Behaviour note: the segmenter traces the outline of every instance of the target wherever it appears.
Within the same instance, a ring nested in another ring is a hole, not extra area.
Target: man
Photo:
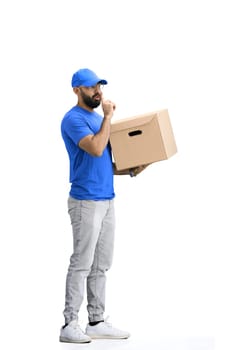
[[[106,280],[105,273],[111,266],[113,253],[115,220],[114,211],[114,195],[113,174],[129,174],[129,170],[118,172],[112,162],[112,156],[109,141],[111,120],[116,106],[112,101],[103,99],[102,86],[107,84],[106,79],[100,79],[92,70],[84,68],[79,70],[73,75],[71,84],[74,92],[77,96],[78,102],[64,117],[61,124],[61,133],[68,153],[70,164],[70,179],[71,187],[68,202],[68,210],[71,220],[73,235],[73,252],[71,256],[66,281],[66,293],[64,314],[65,323],[60,332],[60,341],[65,342],[83,343],[88,342],[95,338],[125,339],[130,336],[128,332],[114,328],[104,319],[105,301],[105,284]],[[84,285],[86,281],[87,299],[88,303],[87,308],[89,322],[84,333],[78,322],[78,315],[84,296]],[[143,167],[131,169],[130,174],[135,175],[143,170]],[[101,105],[103,112],[103,117],[93,110]]]

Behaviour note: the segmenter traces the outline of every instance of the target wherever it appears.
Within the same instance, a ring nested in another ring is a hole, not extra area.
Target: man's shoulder
[[[69,118],[73,116],[82,115],[82,111],[78,108],[76,107],[78,106],[75,106],[73,107],[65,113],[64,118],[63,116],[63,120]]]
[[[76,107],[72,107],[69,111],[68,110],[65,114],[62,119],[61,124],[62,125],[64,125],[66,122],[79,119],[81,118],[81,119],[83,118],[85,114],[80,109],[75,106]]]

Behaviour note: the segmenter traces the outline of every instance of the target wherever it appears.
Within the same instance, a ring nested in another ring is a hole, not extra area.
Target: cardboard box
[[[177,149],[169,116],[167,109],[157,111],[133,117],[122,119],[112,122],[111,126],[110,139],[114,161],[115,161],[117,170],[129,169],[141,165],[148,164],[164,160],[169,158],[177,152]]]

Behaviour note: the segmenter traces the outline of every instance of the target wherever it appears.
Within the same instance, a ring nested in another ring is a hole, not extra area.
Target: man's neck
[[[77,105],[78,106],[90,112],[93,112],[93,108],[88,107],[87,105],[81,102],[78,102]]]

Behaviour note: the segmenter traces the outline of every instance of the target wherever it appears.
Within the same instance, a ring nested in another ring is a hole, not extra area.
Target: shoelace
[[[110,328],[112,328],[112,325],[109,321],[108,323],[109,316],[107,316],[104,320],[104,321],[107,327],[108,326]]]
[[[80,333],[84,333],[83,332],[81,328],[78,323],[73,323],[72,326],[72,328],[76,330]]]

